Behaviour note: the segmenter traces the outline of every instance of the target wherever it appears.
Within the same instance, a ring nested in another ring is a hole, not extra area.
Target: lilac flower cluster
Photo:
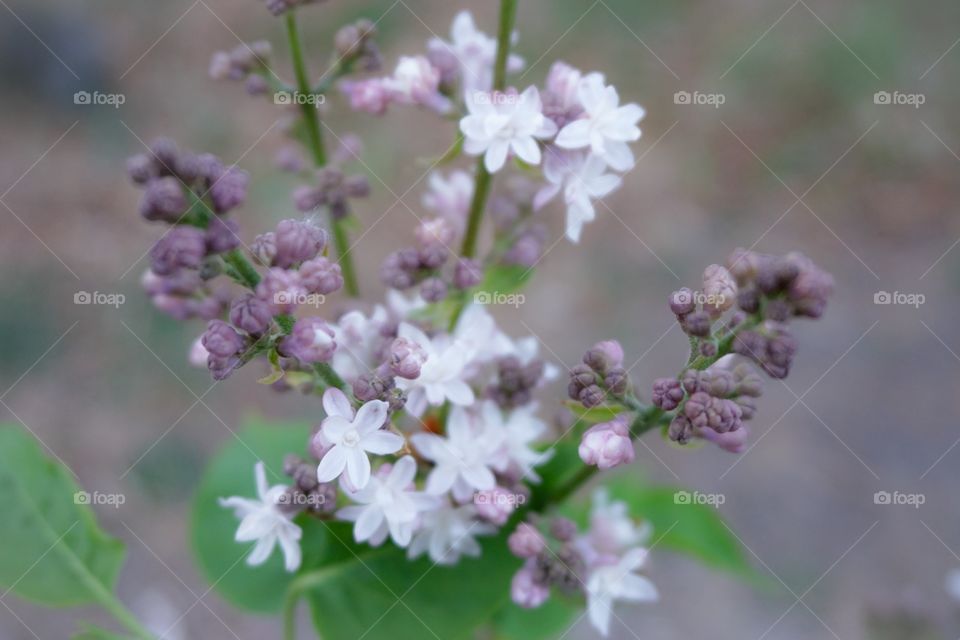
[[[210,61],[208,73],[213,80],[226,80],[242,82],[250,95],[261,95],[267,93],[271,87],[268,79],[270,58],[272,53],[272,47],[268,41],[256,41],[248,44],[241,44],[229,51],[219,51],[213,54]]]
[[[626,503],[610,500],[604,491],[598,491],[595,497],[587,531],[581,533],[575,523],[563,517],[553,518],[542,530],[530,522],[521,522],[508,539],[509,548],[514,555],[524,560],[523,567],[512,577],[511,600],[523,608],[537,608],[545,603],[554,589],[565,595],[581,593],[587,598],[587,611],[591,622],[603,636],[608,634],[615,601],[650,602],[658,600],[657,588],[646,578],[636,572],[645,564],[648,552],[645,546],[652,532],[649,526],[638,525],[628,516]]]

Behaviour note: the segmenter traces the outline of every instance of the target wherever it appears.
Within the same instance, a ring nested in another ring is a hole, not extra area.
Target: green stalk
[[[474,192],[469,211],[468,223],[461,252],[464,257],[471,258],[475,255],[480,226],[492,185],[492,176],[485,168],[482,156],[477,163]],[[494,91],[503,91],[506,86],[506,69],[509,56],[511,35],[513,31],[517,12],[518,0],[501,0],[497,44],[497,50],[494,69]]]
[[[335,387],[344,392],[348,387],[344,381],[328,363],[318,363],[314,365],[314,369],[320,379],[329,387]]]
[[[352,297],[359,297],[359,288],[352,258],[349,253],[349,239],[344,220],[331,219],[335,247],[342,272],[346,293]],[[285,20],[286,28],[296,80],[298,93],[302,96],[313,94],[308,75],[294,10],[286,12]],[[315,106],[304,100],[300,100],[300,108],[306,126],[309,142],[308,146],[316,167],[321,168],[327,164],[327,158],[319,115]]]

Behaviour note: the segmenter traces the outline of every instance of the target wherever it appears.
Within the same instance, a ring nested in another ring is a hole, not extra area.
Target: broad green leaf
[[[520,291],[532,275],[534,269],[520,265],[496,265],[487,269],[483,282],[477,288],[474,298],[484,292],[492,294],[506,295]]]
[[[561,637],[583,611],[584,601],[574,602],[554,592],[544,604],[534,609],[521,608],[511,602],[506,605],[497,613],[492,622],[494,640],[547,640]]]
[[[97,524],[92,510],[68,470],[47,456],[36,441],[17,427],[0,425],[0,502],[4,507],[0,522],[0,588],[10,590],[22,598],[50,606],[72,606],[100,601],[112,592],[124,555],[123,544],[105,533]]]
[[[507,551],[504,536],[482,539],[483,552],[481,558],[462,558],[456,566],[440,566],[425,557],[412,562],[406,558],[404,551],[392,546],[360,549],[360,555],[318,568],[306,597],[311,606],[314,623],[323,640],[354,640],[360,636],[368,640],[421,640],[434,637],[450,640],[472,638],[475,630],[488,622],[496,612],[502,610],[509,600],[510,581],[520,562]]]
[[[289,480],[281,475],[283,459],[289,453],[304,454],[311,427],[304,423],[270,425],[253,420],[213,458],[201,482],[193,506],[190,534],[193,548],[202,572],[219,594],[238,608],[264,613],[276,612],[281,608],[285,591],[294,576],[284,570],[279,548],[266,563],[257,567],[246,566],[244,559],[253,544],[235,543],[234,538],[238,522],[231,510],[222,508],[217,502],[220,497],[236,496],[255,497],[254,465],[258,461],[264,461],[269,484],[278,484]],[[305,543],[314,537],[304,532]]]
[[[620,406],[611,406],[605,405],[589,408],[585,407],[578,402],[568,400],[564,404],[576,417],[578,421],[588,425],[592,425],[611,421],[619,415],[631,410]]]

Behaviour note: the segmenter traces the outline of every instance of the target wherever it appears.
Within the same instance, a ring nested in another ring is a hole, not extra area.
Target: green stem
[[[239,249],[235,249],[223,255],[223,260],[232,271],[232,275],[242,284],[253,290],[260,283],[260,275]]]
[[[314,93],[309,80],[294,10],[286,12],[285,21],[298,92],[302,97]],[[331,219],[335,247],[344,279],[345,290],[350,297],[359,297],[359,288],[352,259],[349,253],[349,238],[345,226],[345,220]],[[325,167],[327,158],[319,115],[316,106],[305,100],[300,100],[300,108],[306,127],[310,149],[316,168]]]
[[[335,387],[343,391],[345,391],[347,387],[344,381],[328,363],[318,363],[314,365],[314,370],[324,383],[331,387]]]
[[[492,175],[486,170],[482,156],[477,164],[474,192],[469,211],[468,223],[461,252],[464,257],[471,258],[475,255],[480,226],[492,185]],[[497,44],[497,50],[494,69],[494,91],[503,91],[506,86],[506,72],[510,49],[510,41],[516,18],[518,0],[501,0]]]

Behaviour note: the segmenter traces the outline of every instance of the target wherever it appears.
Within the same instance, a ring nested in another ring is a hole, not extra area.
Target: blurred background
[[[947,0],[766,1],[522,0],[517,50],[530,64],[521,84],[541,83],[554,59],[605,73],[624,98],[647,107],[637,166],[575,247],[562,240],[562,210],[556,203],[542,214],[551,228],[550,249],[520,309],[497,308],[498,318],[515,334],[535,333],[553,358],[571,366],[596,339],[621,338],[641,387],[676,370],[688,347],[666,304],[668,293],[683,285],[698,286],[702,269],[740,245],[775,254],[800,249],[834,274],[838,289],[824,320],[796,324],[802,350],[785,385],[771,380],[752,426],[754,447],[739,458],[711,448],[681,452],[650,436],[637,457],[650,479],[725,495],[721,511],[767,581],[755,588],[676,556],[654,553],[650,574],[663,595],[659,605],[618,609],[617,638],[956,638],[960,616],[944,585],[947,572],[960,565],[958,406],[960,279],[960,156],[960,4]],[[289,79],[282,25],[256,0],[73,2],[0,0],[0,258],[5,275],[0,281],[0,419],[26,426],[71,467],[87,490],[124,493],[125,505],[97,509],[104,525],[130,548],[120,591],[134,609],[166,626],[180,617],[179,637],[238,637],[277,637],[278,622],[237,614],[210,591],[193,567],[186,536],[189,501],[204,464],[246,416],[312,417],[316,403],[266,391],[250,367],[219,386],[186,363],[187,349],[203,324],[174,322],[152,309],[138,285],[145,254],[161,232],[137,216],[138,191],[126,181],[123,160],[159,134],[238,163],[254,175],[248,203],[237,213],[247,239],[295,213],[288,194],[294,182],[274,169],[273,158],[284,142],[278,109],[267,100],[247,98],[241,86],[207,80],[209,54],[260,37],[273,41],[278,72]],[[358,217],[371,228],[355,251],[368,301],[383,294],[375,272],[384,253],[410,238],[424,186],[409,188],[452,140],[455,128],[414,109],[396,109],[385,119],[348,113],[339,97],[330,96],[327,123],[337,133],[361,132],[374,190]],[[334,0],[300,12],[306,47],[315,73],[327,62],[335,29],[361,15],[377,20],[387,67],[401,54],[420,53],[431,35],[445,36],[458,9],[471,8],[483,30],[494,33],[496,3],[462,0]],[[0,598],[0,638],[67,638],[77,612],[49,612],[10,597]],[[126,295],[119,308],[73,304],[78,290]],[[81,90],[121,93],[123,105],[75,105],[72,94]],[[924,495],[921,507],[874,504],[878,491]],[[880,291],[924,295],[922,305],[874,304]],[[568,637],[594,637],[584,621]],[[870,620],[887,630],[885,637],[869,630]],[[914,620],[929,630],[896,625]]]

